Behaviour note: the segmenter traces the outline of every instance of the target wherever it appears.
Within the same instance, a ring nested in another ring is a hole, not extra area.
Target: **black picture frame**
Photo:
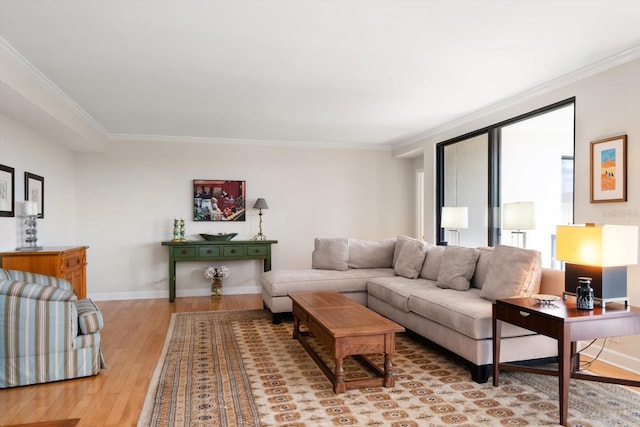
[[[0,217],[15,217],[15,168],[0,164]]]
[[[25,201],[33,201],[37,203],[37,208],[38,213],[37,218],[44,218],[44,177],[34,174],[25,171]]]
[[[246,186],[246,182],[241,180],[200,180],[194,179],[192,188],[194,216],[194,221],[245,221]]]

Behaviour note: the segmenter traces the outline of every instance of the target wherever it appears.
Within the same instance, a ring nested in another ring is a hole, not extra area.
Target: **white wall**
[[[75,244],[76,232],[76,191],[75,156],[71,151],[44,137],[6,116],[0,114],[0,164],[15,168],[15,207],[16,217],[0,217],[0,251],[12,250],[24,245],[22,231],[21,204],[24,200],[24,173],[28,172],[44,177],[44,218],[38,220],[38,244],[53,246]]]
[[[575,150],[575,223],[591,222],[615,224],[631,224],[640,225],[640,170],[637,166],[640,162],[640,80],[640,58],[557,89],[514,103],[510,106],[450,128],[427,138],[419,143],[423,147],[425,167],[425,204],[435,204],[435,144],[571,97],[576,97]],[[590,162],[590,142],[619,134],[628,134],[628,202],[590,204],[589,166]],[[609,342],[602,357],[612,363],[640,372],[640,336],[620,337],[619,342]],[[633,305],[640,306],[640,264],[628,268],[628,293]],[[425,237],[432,242],[435,235],[435,209],[425,208]],[[399,155],[417,149],[413,145],[394,150],[394,154]]]
[[[246,222],[192,222],[192,179],[230,179],[246,181],[248,208],[261,196],[267,200],[270,209],[263,211],[263,229],[268,238],[279,240],[273,248],[273,268],[310,267],[314,237],[343,236],[374,239],[413,233],[414,224],[413,193],[414,164],[411,160],[393,159],[389,151],[351,150],[250,145],[217,145],[193,143],[112,142],[104,153],[77,153],[77,242],[89,245],[88,294],[95,298],[166,297],[168,284],[167,249],[159,243],[172,238],[173,217],[185,218],[187,238],[200,239],[198,233],[238,232],[236,239],[249,239],[258,232],[257,210],[249,209]],[[224,283],[226,293],[262,292],[256,282],[261,266],[259,261],[226,261],[217,263],[181,262],[177,269],[177,295],[205,295],[210,283],[202,276],[206,266],[224,264],[231,268],[231,275]]]

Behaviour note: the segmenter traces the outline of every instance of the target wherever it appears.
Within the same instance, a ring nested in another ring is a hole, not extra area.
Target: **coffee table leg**
[[[335,376],[334,393],[341,393],[346,391],[346,385],[344,381],[344,377],[343,358],[341,357],[336,357],[335,364]]]
[[[384,387],[394,387],[394,381],[392,365],[392,358],[391,354],[385,353],[384,356]]]
[[[293,339],[296,339],[299,333],[300,325],[300,320],[296,317],[294,315],[293,334]]]

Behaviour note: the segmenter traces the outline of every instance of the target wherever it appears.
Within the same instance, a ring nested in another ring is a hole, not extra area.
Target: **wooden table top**
[[[545,317],[556,319],[560,319],[566,323],[587,321],[591,319],[600,318],[633,317],[640,316],[640,308],[631,306],[626,306],[620,303],[610,303],[606,304],[606,308],[596,305],[593,310],[582,310],[577,308],[576,300],[576,296],[569,296],[567,300],[559,299],[548,305],[539,304],[536,299],[529,297],[520,297],[498,300],[500,304],[505,304],[525,311],[534,312]]]
[[[338,292],[299,292],[289,294],[289,298],[303,310],[329,331],[332,336],[337,337],[404,332],[405,328],[378,314]]]

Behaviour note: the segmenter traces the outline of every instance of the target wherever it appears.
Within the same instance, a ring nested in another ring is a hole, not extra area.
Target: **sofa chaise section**
[[[263,303],[273,314],[274,322],[279,322],[281,314],[291,312],[291,301],[287,296],[288,292],[309,291],[339,291],[439,346],[461,357],[470,364],[473,379],[478,382],[487,382],[492,362],[492,306],[495,299],[539,293],[561,295],[564,288],[564,274],[560,271],[541,268],[540,253],[504,246],[493,248],[469,248],[436,246],[416,239],[400,236],[395,239],[368,241],[341,238],[335,239],[316,239],[311,269],[275,270],[263,274]],[[557,343],[552,339],[512,325],[504,324],[502,334],[501,362],[528,361],[545,361],[557,357]]]

